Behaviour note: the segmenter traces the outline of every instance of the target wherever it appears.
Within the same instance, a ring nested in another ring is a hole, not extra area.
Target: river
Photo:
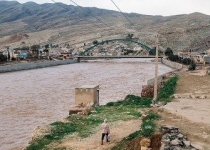
[[[27,144],[31,139],[32,131],[38,126],[51,123],[67,116],[69,109],[74,103],[74,89],[83,85],[99,85],[100,91],[100,105],[110,101],[115,101],[123,99],[128,94],[140,95],[141,91],[141,85],[146,84],[146,80],[154,77],[154,63],[149,59],[117,59],[115,60],[107,60],[83,62],[79,63],[40,69],[30,70],[0,74],[1,83],[0,90],[0,146],[0,150],[20,150],[27,145]],[[159,67],[159,75],[165,73],[172,71],[172,69],[164,65],[160,64]]]

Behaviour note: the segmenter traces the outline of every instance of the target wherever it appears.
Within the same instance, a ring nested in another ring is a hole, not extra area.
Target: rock
[[[140,144],[143,148],[144,147],[148,148],[150,146],[151,140],[147,138],[143,138],[140,142]]]
[[[190,147],[191,143],[190,141],[183,141],[184,145],[186,148]]]
[[[201,95],[200,98],[202,99],[204,99],[208,96],[204,95]]]
[[[196,98],[195,95],[190,95],[191,98],[194,99]]]
[[[180,139],[183,139],[184,135],[180,133],[176,136]]]
[[[196,149],[199,150],[203,150],[205,149],[201,146],[194,143],[191,143],[191,146]]]
[[[176,139],[172,140],[170,143],[170,145],[175,146],[177,146],[181,143],[180,140]]]
[[[165,139],[160,142],[164,143],[165,145],[169,145],[170,141],[170,139]]]
[[[182,148],[178,147],[174,147],[173,150],[184,150]]]
[[[143,97],[152,98],[154,95],[154,86],[150,85],[147,85],[142,87],[141,97]]]
[[[166,125],[165,125],[161,127],[161,130],[162,132],[171,133],[177,132],[178,134],[179,130],[177,127]]]
[[[147,147],[141,146],[141,150],[151,150],[151,149]]]
[[[161,141],[161,145],[160,150],[165,150],[166,144],[162,142]]]

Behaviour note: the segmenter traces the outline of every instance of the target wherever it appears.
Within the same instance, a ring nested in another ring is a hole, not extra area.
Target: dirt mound
[[[6,44],[13,43],[17,42],[29,37],[30,36],[26,34],[22,34],[18,33],[16,34],[15,34],[9,37],[9,38],[2,42],[2,43]]]

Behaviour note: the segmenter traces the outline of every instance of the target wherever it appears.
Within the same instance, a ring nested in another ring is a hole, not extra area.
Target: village
[[[93,42],[83,43],[72,46],[68,44],[38,44],[30,46],[23,45],[22,47],[16,48],[12,48],[8,46],[0,50],[0,65],[4,65],[14,63],[28,62],[41,61],[56,61],[61,60],[72,59],[78,55],[97,56],[122,56],[126,55],[131,56],[142,56],[155,55],[150,53],[150,51],[146,50],[138,44],[127,41],[121,41],[103,42],[99,43],[99,41],[95,40]],[[196,64],[202,64],[204,65],[210,63],[210,50],[208,49],[201,53],[199,52],[195,52],[192,50],[187,51],[185,49],[181,52],[176,52],[169,48],[165,50],[159,50],[159,56],[164,56],[164,53],[167,57],[172,54],[174,56],[169,58],[169,60],[183,63],[183,60],[192,60]],[[86,53],[86,49],[91,49],[89,50]],[[186,65],[190,65],[187,62]],[[169,55],[167,53],[169,50]]]

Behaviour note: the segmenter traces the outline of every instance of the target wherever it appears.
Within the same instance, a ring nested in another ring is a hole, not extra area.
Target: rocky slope
[[[2,48],[4,45],[16,46],[23,42],[30,45],[35,44],[38,42],[45,43],[60,43],[72,45],[79,44],[87,42],[91,42],[95,39],[101,40],[109,38],[120,37],[124,37],[129,33],[133,33],[142,42],[151,46],[151,47],[155,45],[155,37],[156,33],[160,33],[160,45],[162,49],[169,47],[176,51],[188,51],[191,49],[194,51],[203,51],[210,48],[209,40],[210,26],[210,16],[199,13],[195,13],[184,15],[169,16],[165,17],[161,16],[152,16],[132,13],[126,15],[135,26],[134,28],[119,12],[95,8],[85,8],[86,11],[78,7],[71,5],[66,5],[61,3],[57,4],[52,4],[48,3],[39,5],[33,2],[28,2],[23,4],[13,1],[0,1],[0,44]],[[14,36],[14,34],[27,34],[30,36],[14,42],[8,43],[9,36]],[[138,31],[135,31],[137,27]]]

